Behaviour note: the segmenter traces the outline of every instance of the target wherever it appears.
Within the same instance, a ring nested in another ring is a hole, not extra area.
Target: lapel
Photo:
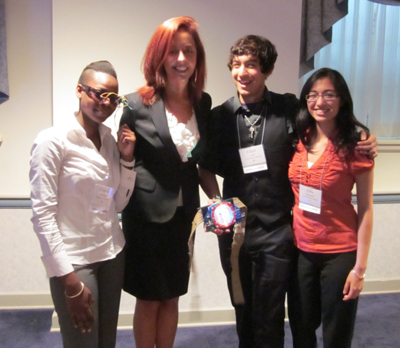
[[[193,150],[192,155],[194,158],[199,151],[200,153],[204,144],[204,139],[206,131],[206,115],[204,111],[203,112],[203,108],[207,108],[206,104],[207,102],[205,98],[203,97],[198,104],[194,107],[194,111],[198,128],[198,130],[200,134],[200,138],[199,142]]]
[[[204,136],[205,130],[206,125],[205,120],[204,114],[202,110],[202,100],[200,100],[199,104],[198,104],[194,107],[194,111],[197,123],[200,136]]]
[[[167,119],[165,112],[165,106],[163,101],[161,98],[152,105],[152,109],[149,113],[150,117],[152,120],[162,142],[166,148],[170,149],[180,161],[180,157],[175,145],[170,134]]]
[[[161,98],[154,103],[149,111],[149,117],[151,118],[159,136],[161,141],[167,149],[171,150],[175,157],[181,162],[181,158],[172,139],[169,129],[166,115],[165,110],[165,104]],[[207,107],[207,99],[202,98],[198,105],[194,106],[194,111],[200,135],[200,139],[199,143],[203,141],[205,136],[206,128],[206,118],[203,109]],[[197,145],[193,151],[193,155],[199,151],[201,151],[201,144],[197,144]]]
[[[272,128],[267,129],[266,124],[268,117],[269,119],[270,113],[270,108],[266,102],[262,111],[260,127],[256,137],[254,141],[254,145],[265,144],[265,140],[268,136],[267,134],[271,129]]]
[[[257,135],[256,144],[262,144],[268,147],[275,146],[274,144],[280,143],[282,141],[282,137],[286,137],[287,134],[285,122],[282,122],[282,116],[276,106],[275,100],[272,96],[270,92],[266,91],[265,100],[266,98],[264,109],[264,115],[260,126],[260,130]]]

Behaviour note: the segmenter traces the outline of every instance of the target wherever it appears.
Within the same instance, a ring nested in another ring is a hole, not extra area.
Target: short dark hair
[[[235,44],[231,47],[228,62],[228,66],[231,71],[233,60],[236,56],[249,55],[258,58],[261,68],[261,72],[265,74],[272,72],[275,63],[277,59],[278,55],[276,48],[269,40],[263,37],[255,35],[246,35],[235,42]]]
[[[306,97],[309,93],[316,82],[321,79],[325,78],[329,78],[337,94],[340,98],[341,102],[339,111],[336,117],[336,125],[338,129],[338,135],[334,142],[337,150],[342,150],[347,157],[352,158],[355,146],[360,139],[360,129],[365,131],[369,136],[369,129],[357,120],[353,112],[353,103],[350,91],[346,82],[342,75],[337,71],[330,68],[321,68],[313,73],[308,79],[301,90],[299,110],[296,121],[296,126],[299,137],[305,145],[308,145],[309,138],[308,135],[310,130],[314,130],[316,126],[316,122],[308,111]]]
[[[93,71],[105,73],[110,75],[117,79],[117,75],[115,70],[113,66],[110,62],[105,60],[101,60],[101,61],[92,62],[84,68],[79,78],[78,83],[81,84],[85,84],[87,79],[90,74],[90,71]]]

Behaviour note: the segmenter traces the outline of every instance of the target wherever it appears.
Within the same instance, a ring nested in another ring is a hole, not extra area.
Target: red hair
[[[196,68],[188,83],[188,92],[193,104],[196,104],[200,99],[204,88],[206,75],[205,51],[197,31],[198,25],[194,19],[188,16],[183,16],[169,19],[164,22],[157,28],[148,45],[142,61],[142,67],[146,84],[137,90],[142,98],[144,104],[151,105],[163,95],[166,83],[166,72],[164,67],[164,63],[169,52],[173,36],[178,30],[183,30],[189,33],[194,40],[197,52]]]

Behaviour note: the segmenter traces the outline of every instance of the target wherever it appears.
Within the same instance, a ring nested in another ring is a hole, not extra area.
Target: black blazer
[[[193,218],[200,203],[199,196],[199,181],[197,169],[197,163],[205,143],[207,117],[211,107],[211,97],[204,92],[195,112],[196,118],[200,135],[200,139],[187,162],[183,162],[170,135],[165,112],[165,106],[162,98],[150,106],[144,105],[140,97],[136,92],[126,96],[133,110],[125,106],[120,125],[127,124],[136,135],[137,140],[135,150],[135,156],[136,160],[135,169],[137,173],[135,188],[129,203],[123,212],[124,218],[140,218],[152,222],[163,223],[169,221],[173,216],[176,210],[180,188],[182,186],[183,206],[189,220]]]

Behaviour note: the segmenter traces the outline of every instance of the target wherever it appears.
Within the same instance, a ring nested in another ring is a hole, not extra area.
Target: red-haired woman
[[[136,92],[126,96],[131,107],[125,109],[121,121],[121,126],[126,124],[136,132],[137,142],[135,151],[137,179],[135,191],[128,205],[122,214],[123,229],[126,237],[126,268],[124,290],[137,298],[134,320],[134,335],[137,348],[155,347],[173,347],[178,319],[178,298],[187,292],[189,273],[188,248],[187,244],[193,218],[200,204],[198,187],[199,181],[196,164],[203,146],[206,118],[211,106],[211,97],[203,91],[206,73],[204,49],[198,34],[196,21],[189,17],[180,17],[167,20],[158,27],[151,39],[143,59],[143,67],[146,84]]]

